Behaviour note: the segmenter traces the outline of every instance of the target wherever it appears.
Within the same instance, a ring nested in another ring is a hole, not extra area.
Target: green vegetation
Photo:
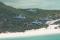
[[[45,18],[52,19],[56,19],[60,18],[60,10],[47,10],[35,8],[31,9],[17,9],[6,5],[1,2],[0,3],[0,32],[8,32],[6,31],[11,32],[24,32],[26,30],[36,29],[44,27],[46,28],[48,26],[45,24],[32,24],[32,21],[37,20],[44,19]],[[21,15],[20,17],[18,16]],[[21,17],[23,18],[20,18]],[[25,17],[25,18],[24,19],[24,17]]]

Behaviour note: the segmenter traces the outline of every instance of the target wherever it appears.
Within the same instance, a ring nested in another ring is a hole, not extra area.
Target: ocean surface
[[[60,40],[60,34],[55,34],[54,35],[50,35],[40,36],[36,36],[28,37],[24,37],[20,38],[22,37],[10,38],[0,38],[0,40]]]

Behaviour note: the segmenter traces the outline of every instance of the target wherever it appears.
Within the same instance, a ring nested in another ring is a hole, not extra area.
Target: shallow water
[[[10,38],[0,38],[0,40],[60,40],[60,34],[54,34],[56,35],[51,35],[39,36],[28,37],[20,38],[22,37]]]

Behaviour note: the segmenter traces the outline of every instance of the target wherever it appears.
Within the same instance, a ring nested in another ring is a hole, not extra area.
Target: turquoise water
[[[60,40],[60,34],[54,34],[56,35],[51,35],[43,36],[39,36],[29,37],[19,38],[21,37],[15,38],[7,38],[1,39],[0,37],[0,40]]]

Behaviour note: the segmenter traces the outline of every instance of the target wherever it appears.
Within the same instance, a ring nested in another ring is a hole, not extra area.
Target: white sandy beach
[[[5,33],[1,33],[0,36],[0,38],[4,38],[13,37],[27,37],[40,35],[46,35],[55,34],[59,34],[60,33],[60,29],[47,29],[43,28],[41,29],[31,30],[23,32],[10,33],[9,32]]]

